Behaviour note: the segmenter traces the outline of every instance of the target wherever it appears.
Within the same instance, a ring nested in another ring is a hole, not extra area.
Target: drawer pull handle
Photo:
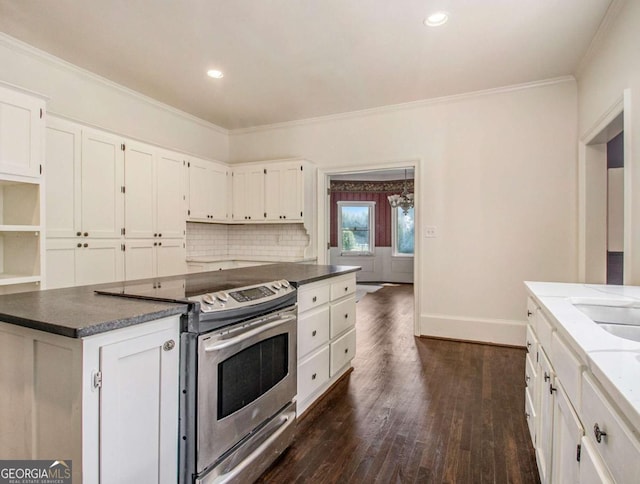
[[[316,379],[317,375],[316,373],[313,373],[311,379],[314,380]]]
[[[525,416],[527,420],[528,419],[530,418],[530,414],[527,412],[525,412]]]
[[[344,288],[345,292],[349,291],[348,290],[348,286]]]
[[[529,353],[529,350],[532,344],[531,343],[527,341],[526,343],[527,349],[527,353]]]
[[[317,302],[317,296],[315,296],[312,298],[312,302],[315,302],[313,303]]]
[[[594,435],[598,443],[601,443],[602,439],[603,436],[607,436],[607,433],[601,430],[598,423],[595,423],[593,428],[594,430]]]
[[[556,389],[558,388],[554,388],[551,383],[549,386],[550,395],[553,395],[553,392],[558,390]]]
[[[530,380],[530,376],[526,375],[525,378],[526,383],[528,383]]]
[[[527,316],[529,317],[533,315],[533,314],[532,312],[528,310],[527,312]]]
[[[315,337],[317,333],[316,329],[315,331],[314,329],[312,332],[312,337]]]
[[[546,382],[550,380],[550,375],[545,372],[544,375],[544,381]]]

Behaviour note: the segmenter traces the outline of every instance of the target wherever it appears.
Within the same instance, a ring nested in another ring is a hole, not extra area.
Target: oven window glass
[[[288,334],[284,333],[270,338],[257,343],[232,356],[218,365],[218,420],[224,418],[249,404],[270,390],[288,374]]]

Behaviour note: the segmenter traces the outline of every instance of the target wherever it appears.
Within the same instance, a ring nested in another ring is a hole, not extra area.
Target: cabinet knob
[[[315,373],[313,373],[311,379],[314,380],[317,378],[317,374]]]
[[[78,248],[81,248],[82,246],[81,242],[80,244],[79,242],[77,245]]]
[[[283,215],[282,218],[285,219],[286,219],[286,215]]]
[[[88,232],[84,232],[84,236],[87,237],[89,235]]]
[[[346,320],[347,318],[348,320],[348,316],[349,316],[347,312],[344,316]]]
[[[348,292],[348,286],[344,288],[345,292]]]
[[[345,348],[344,353],[347,354],[349,350],[349,348]]]
[[[83,247],[87,248],[85,247],[88,247],[88,243],[84,243],[83,246]]]
[[[159,233],[158,236],[161,237],[162,237],[162,233]]]
[[[527,384],[530,380],[530,378],[527,374],[525,377],[525,381]]]
[[[171,351],[175,346],[175,341],[173,340],[174,339],[166,341],[163,345],[163,350],[166,351]]]
[[[81,236],[83,234],[81,232],[77,232],[76,234],[77,236]]]
[[[153,236],[156,237],[159,235],[156,233],[155,232]]]
[[[313,296],[312,301],[312,302],[316,303],[314,302],[317,302],[317,296]]]
[[[158,242],[158,246],[162,246],[162,242]]]
[[[157,246],[157,242],[153,242],[155,243],[152,245]]]
[[[317,333],[316,329],[315,331],[314,329],[312,332],[312,337],[315,337]]]
[[[530,418],[530,414],[527,412],[525,412],[525,416],[527,420],[528,419]]]
[[[601,430],[598,423],[596,422],[593,427],[595,439],[596,438],[597,443],[601,443],[602,439],[603,436],[607,436],[607,433]]]
[[[527,310],[527,316],[529,317],[533,315],[533,313],[531,311]]]

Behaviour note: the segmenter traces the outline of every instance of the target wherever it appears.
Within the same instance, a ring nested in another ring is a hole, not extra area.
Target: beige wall
[[[599,123],[602,118],[623,96],[624,91],[628,89],[630,105],[625,114],[625,120],[629,122],[625,127],[625,177],[629,176],[625,220],[630,225],[625,246],[625,284],[640,284],[640,240],[640,57],[638,49],[640,45],[640,2],[633,0],[616,2],[622,8],[610,21],[595,42],[591,53],[585,61],[577,75],[579,116],[578,123],[580,137],[591,131]]]
[[[332,170],[344,166],[364,168],[381,163],[420,159],[418,227],[437,226],[438,238],[422,238],[419,244],[420,329],[422,334],[519,344],[524,341],[525,298],[523,280],[574,281],[577,276],[577,214],[576,86],[574,80],[563,80],[525,88],[465,96],[407,107],[290,124],[272,128],[231,132],[229,157],[232,162],[301,156],[313,161],[322,169]]]
[[[0,33],[0,80],[48,96],[47,111],[134,138],[176,150],[222,161],[228,161],[228,133],[222,129],[114,84],[42,52]]]

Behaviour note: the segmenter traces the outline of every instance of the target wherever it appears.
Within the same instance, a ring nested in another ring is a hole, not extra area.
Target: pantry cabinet
[[[230,220],[229,199],[229,168],[225,165],[218,163],[191,157],[188,163],[189,184],[189,199],[188,220],[199,222],[226,222]]]
[[[175,483],[177,479],[179,371],[179,315],[81,339],[69,338],[0,322],[0,353],[6,356],[0,371],[0,379],[11,389],[10,398],[0,398],[0,419],[3,423],[3,430],[0,434],[0,454],[6,459],[69,459],[73,461],[73,482],[113,484],[127,482]]]
[[[125,280],[131,280],[187,273],[185,242],[181,239],[166,239],[158,240],[136,239],[128,239],[124,242],[125,264]]]
[[[124,279],[124,253],[122,249],[122,243],[120,239],[78,239],[56,238],[47,240],[46,260],[47,282],[47,288],[50,289],[82,285],[105,283]]]
[[[42,232],[44,207],[42,169],[43,155],[45,100],[39,96],[0,84],[0,294],[5,294],[40,289],[44,276],[44,240]]]
[[[298,393],[297,411],[300,416],[351,368],[351,361],[355,355],[356,340],[355,319],[356,306],[355,301],[355,274],[347,274],[301,286],[298,291]]]
[[[38,177],[42,173],[44,132],[45,98],[12,86],[0,84],[0,174],[33,177]]]

